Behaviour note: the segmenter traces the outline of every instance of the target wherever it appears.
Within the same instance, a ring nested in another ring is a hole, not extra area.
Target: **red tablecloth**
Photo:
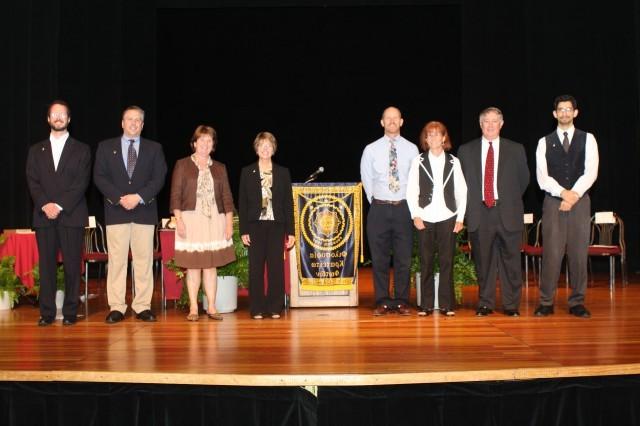
[[[11,256],[15,256],[15,270],[16,274],[24,285],[29,288],[33,287],[34,283],[33,277],[31,273],[34,267],[39,261],[39,257],[35,235],[35,232],[25,232],[5,231],[6,240],[4,244],[0,246],[0,257]]]
[[[180,298],[182,287],[182,283],[177,278],[174,272],[167,268],[166,263],[174,257],[175,253],[175,231],[171,229],[162,229],[159,231],[161,248],[164,285],[165,291],[165,296],[167,300],[176,300]]]

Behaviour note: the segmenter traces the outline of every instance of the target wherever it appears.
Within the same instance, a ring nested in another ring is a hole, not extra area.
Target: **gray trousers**
[[[587,271],[588,249],[590,234],[590,199],[588,195],[584,195],[567,213],[559,210],[561,200],[547,195],[544,200],[543,206],[542,229],[542,243],[543,249],[540,291],[540,305],[553,305],[563,258],[566,252],[569,270],[569,280],[571,291],[568,302],[569,307],[584,304],[585,293],[587,286]]]

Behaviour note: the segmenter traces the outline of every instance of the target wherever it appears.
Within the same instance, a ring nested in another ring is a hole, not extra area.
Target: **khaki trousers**
[[[126,298],[127,278],[127,269],[129,248],[131,249],[135,286],[135,295],[131,306],[135,314],[150,309],[153,292],[153,275],[152,271],[153,257],[154,225],[148,225],[132,223],[127,224],[107,225],[108,266],[107,283],[107,289],[108,303],[111,310],[119,311],[124,314],[127,309]]]

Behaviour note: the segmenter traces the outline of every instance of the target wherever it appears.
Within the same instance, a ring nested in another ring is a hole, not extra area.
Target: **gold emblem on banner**
[[[301,227],[302,235],[306,242],[317,250],[324,251],[330,251],[335,250],[343,246],[347,242],[351,235],[353,226],[353,215],[349,206],[342,198],[331,195],[319,195],[319,196],[308,198],[301,212]]]

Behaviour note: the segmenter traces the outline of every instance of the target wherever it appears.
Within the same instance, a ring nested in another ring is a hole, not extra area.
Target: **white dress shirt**
[[[498,168],[500,144],[500,139],[499,137],[491,141],[492,143],[494,154],[494,177],[493,181],[494,193],[494,199],[498,200],[499,198],[497,183],[498,179]],[[489,147],[489,142],[486,138],[482,137],[481,158],[482,175],[483,189],[483,194],[482,198],[484,202],[484,188],[485,168],[486,158]]]
[[[599,157],[597,143],[594,136],[590,133],[587,133],[586,139],[584,172],[577,180],[572,188],[564,188],[552,177],[548,175],[548,171],[546,157],[546,137],[540,138],[536,151],[536,170],[537,180],[540,188],[555,197],[560,197],[563,190],[568,189],[575,191],[581,198],[597,179],[599,163]],[[568,138],[571,144],[575,130],[573,126],[565,131],[557,127],[557,133],[560,141],[564,140],[564,132],[568,132]]]
[[[452,156],[453,166],[451,176],[443,176],[446,161],[451,157],[443,151],[439,156],[435,156],[430,152],[417,155],[413,160],[410,167],[407,188],[407,202],[412,218],[419,217],[424,221],[431,223],[437,223],[448,219],[455,215],[457,216],[456,222],[463,222],[466,210],[467,196],[467,185],[458,159]],[[431,203],[423,208],[419,207],[419,196],[420,192],[419,183],[419,179],[420,173],[426,173],[421,163],[422,159],[424,155],[428,155],[428,160],[430,164],[433,178],[433,194]],[[444,195],[444,187],[446,179],[453,179],[454,187],[454,195],[457,209],[454,213],[446,206]]]
[[[66,142],[69,137],[69,133],[67,132],[60,137],[56,137],[52,134],[50,134],[50,138],[52,154],[53,155],[54,169],[57,171],[58,166],[61,156],[63,150]]]

